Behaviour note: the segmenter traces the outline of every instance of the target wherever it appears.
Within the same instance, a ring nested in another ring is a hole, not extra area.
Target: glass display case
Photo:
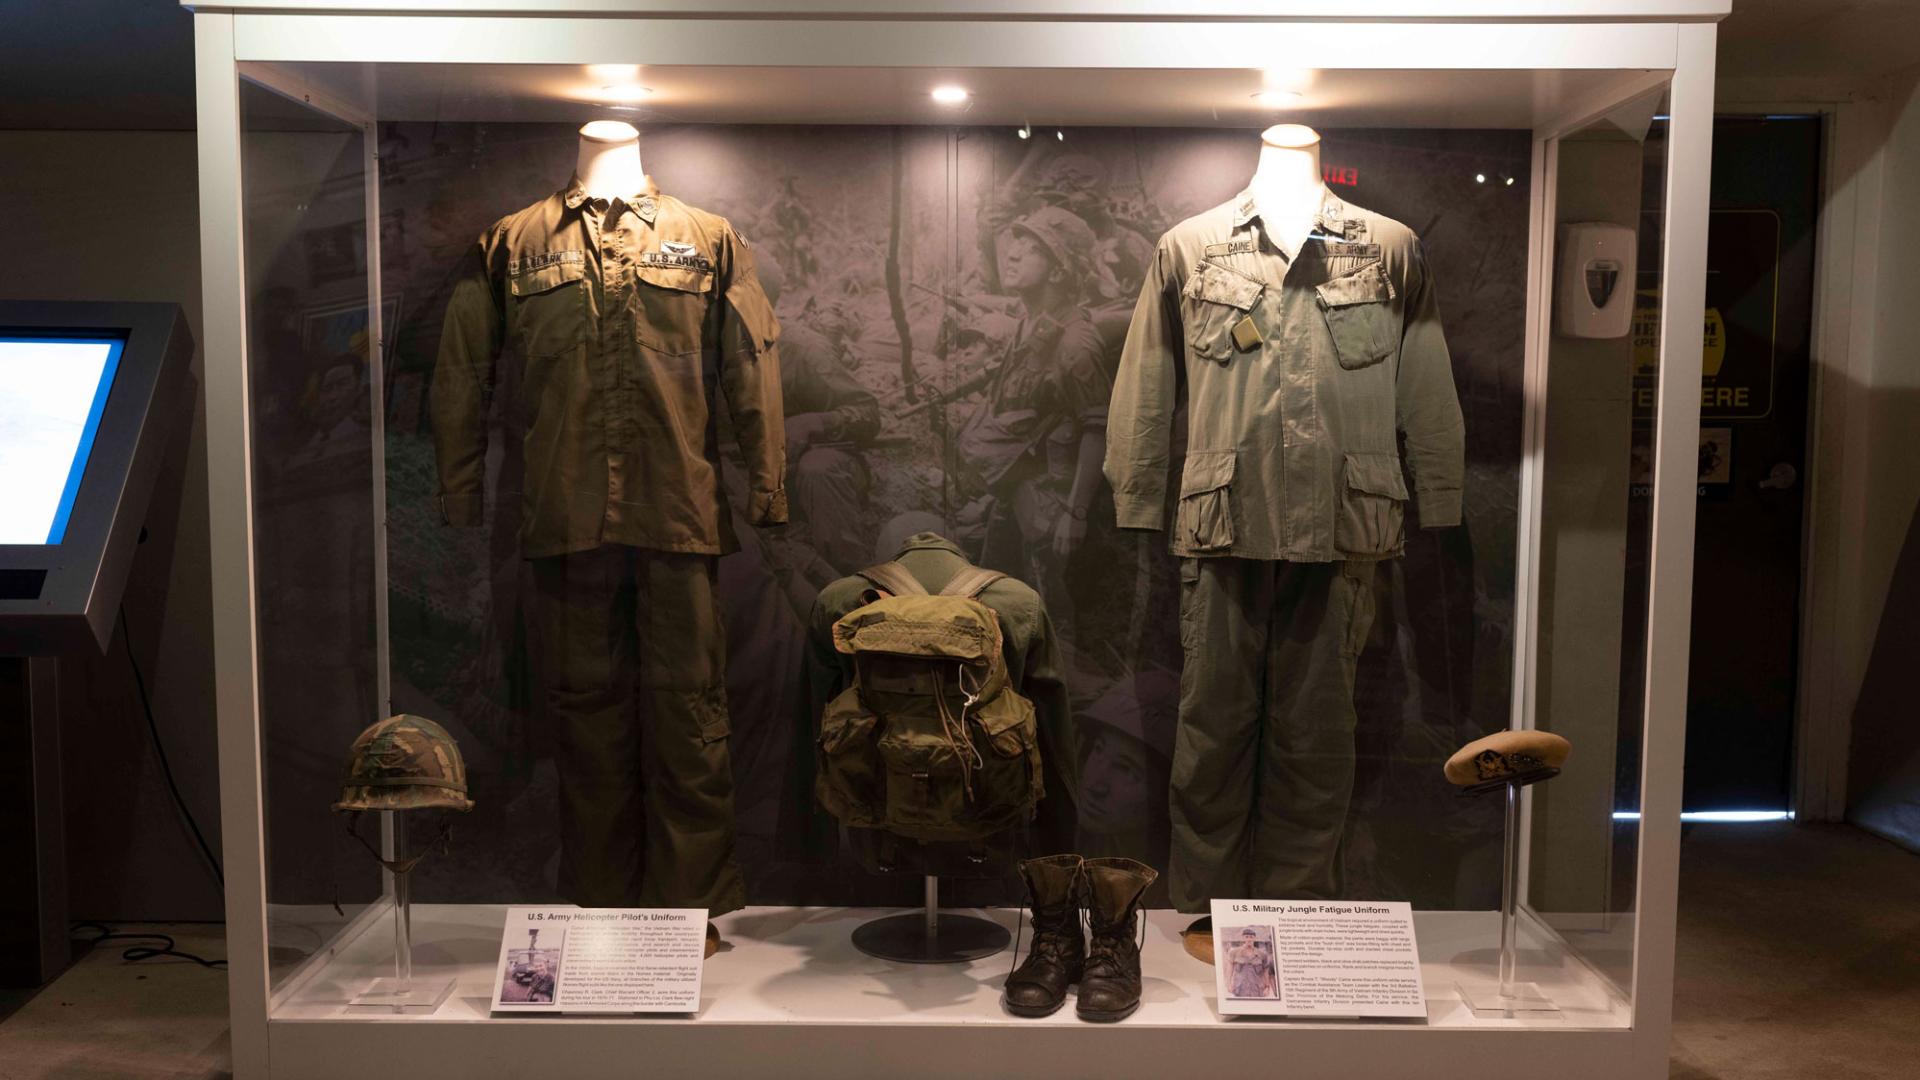
[[[1715,0],[1548,2],[727,4],[258,1],[196,4],[207,379],[234,1056],[238,1076],[475,1075],[502,1060],[564,1062],[568,1074],[952,1075],[1017,1061],[1116,1075],[1285,1067],[1291,1075],[1662,1076],[1666,1065],[1698,428]],[[860,817],[848,705],[897,668],[857,668],[848,610],[903,589],[862,570],[975,565],[1006,576],[976,587],[1019,705],[957,718],[967,806],[1017,763],[1040,797],[988,841]],[[1330,1023],[1223,1016],[1193,920],[1223,899],[1409,902],[1418,936],[1425,1018]],[[507,906],[706,907],[720,935],[694,1016],[532,1017],[490,1011]],[[1033,887],[1019,860],[1061,853],[1141,865],[1138,1009],[1116,1025],[1017,1015],[1001,998]],[[394,713],[431,719],[459,749],[471,810],[336,812],[355,735]],[[923,903],[988,932],[970,959],[903,965],[856,947],[857,927]],[[369,981],[394,973],[397,902],[413,977],[451,991],[404,1008],[368,1006]],[[1497,732],[1520,732],[1512,760],[1455,752]]]

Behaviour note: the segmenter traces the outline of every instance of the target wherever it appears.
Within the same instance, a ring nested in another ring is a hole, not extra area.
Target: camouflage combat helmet
[[[434,722],[418,716],[403,714],[375,723],[360,734],[351,747],[349,765],[340,800],[332,805],[335,811],[399,810],[442,808],[467,812],[474,804],[467,794],[466,768],[456,742],[446,730]]]
[[[1015,221],[1009,228],[1032,236],[1058,264],[1077,277],[1087,272],[1095,241],[1094,231],[1079,216],[1061,207],[1048,205],[1041,207]]]
[[[1099,198],[1100,190],[1106,183],[1106,170],[1096,158],[1086,154],[1066,154],[1052,160],[1045,168],[1035,189],[1035,195],[1046,202],[1058,204]]]

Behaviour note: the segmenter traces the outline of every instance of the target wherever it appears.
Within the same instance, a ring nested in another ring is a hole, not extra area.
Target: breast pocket
[[[584,252],[565,251],[533,256],[518,262],[518,268],[510,273],[508,285],[512,308],[511,325],[527,358],[545,358],[572,351],[583,339],[589,316]]]
[[[702,347],[709,310],[713,279],[712,272],[697,269],[642,264],[636,268],[635,302],[639,308],[636,319],[636,332],[642,343],[664,353],[680,355],[699,351]]]
[[[1188,345],[1195,354],[1222,364],[1227,363],[1239,349],[1234,336],[1234,327],[1253,310],[1264,290],[1265,284],[1246,275],[1211,262],[1203,262],[1193,271],[1184,290],[1183,318]]]
[[[1317,287],[1318,302],[1323,311],[1339,364],[1346,369],[1364,368],[1383,361],[1394,353],[1397,335],[1394,315],[1390,303],[1395,293],[1381,263],[1376,261]]]

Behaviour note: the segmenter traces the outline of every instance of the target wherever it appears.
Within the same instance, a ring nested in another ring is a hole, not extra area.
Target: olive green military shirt
[[[720,554],[737,549],[721,486],[712,400],[715,381],[728,409],[748,479],[748,519],[755,525],[781,524],[787,519],[783,410],[776,345],[779,329],[744,240],[725,219],[660,193],[649,178],[644,190],[626,198],[591,199],[575,180],[567,189],[498,222],[482,236],[447,308],[431,395],[441,514],[450,525],[475,525],[482,519],[488,415],[498,353],[508,346],[524,363],[519,402],[526,428],[521,544],[527,558],[557,555],[613,544],[685,553]]]
[[[1108,418],[1105,466],[1121,528],[1163,529],[1176,401],[1184,390],[1188,436],[1170,543],[1175,554],[1310,562],[1393,557],[1402,551],[1405,487],[1399,438],[1424,528],[1459,524],[1464,460],[1462,420],[1431,278],[1419,241],[1405,225],[1326,195],[1312,231],[1297,253],[1283,252],[1267,234],[1251,193],[1181,222],[1160,239],[1129,327]]]
[[[1072,713],[1058,639],[1036,591],[1010,576],[991,583],[978,597],[999,619],[1009,684],[1034,704],[1040,746],[1044,790],[1034,825],[1034,839],[1045,851],[1070,850],[1076,833],[1079,772]],[[789,844],[817,858],[835,833],[833,820],[818,809],[813,797],[819,719],[827,703],[852,683],[853,661],[833,646],[833,626],[846,615],[863,606],[871,583],[856,574],[832,582],[821,591],[808,619],[806,735],[798,741],[788,788],[788,824],[781,828]],[[933,532],[912,535],[895,557],[930,593],[936,593],[970,564],[957,545]],[[942,873],[940,862],[950,848],[964,861],[969,844],[941,842],[911,845],[927,873]],[[855,835],[856,850],[866,857],[871,846]],[[806,824],[794,829],[795,819],[806,819]]]

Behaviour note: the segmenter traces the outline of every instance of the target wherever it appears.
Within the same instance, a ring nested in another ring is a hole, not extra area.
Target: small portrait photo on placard
[[[1225,970],[1227,994],[1232,998],[1277,1001],[1281,998],[1277,973],[1273,927],[1251,926],[1226,927],[1218,939],[1222,954],[1220,961]]]
[[[501,973],[497,999],[503,1004],[526,1005],[551,1005],[555,1003],[560,979],[565,927],[551,925],[526,929],[526,941],[523,947],[509,949]]]

